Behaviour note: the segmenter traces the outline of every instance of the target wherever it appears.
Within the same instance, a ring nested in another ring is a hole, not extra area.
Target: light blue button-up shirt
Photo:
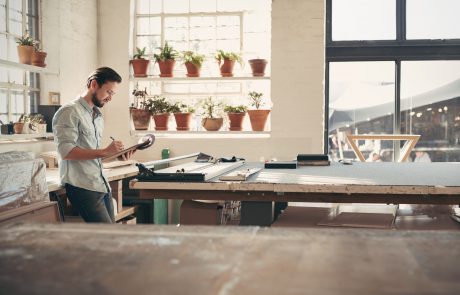
[[[84,99],[80,97],[61,107],[54,116],[52,125],[53,129],[54,139],[57,145],[57,151],[60,158],[59,164],[61,185],[67,183],[71,185],[93,191],[108,193],[111,190],[103,171],[101,159],[85,160],[63,160],[73,148],[78,147],[85,149],[100,149],[101,147],[103,126],[104,124],[101,112],[97,107],[91,108]]]

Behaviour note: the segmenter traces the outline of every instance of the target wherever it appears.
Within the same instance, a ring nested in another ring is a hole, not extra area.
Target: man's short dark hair
[[[114,82],[121,83],[122,79],[120,75],[115,71],[112,69],[108,67],[100,67],[90,74],[87,80],[87,86],[89,89],[92,80],[96,80],[96,81],[100,87],[101,86],[106,83],[109,82]]]

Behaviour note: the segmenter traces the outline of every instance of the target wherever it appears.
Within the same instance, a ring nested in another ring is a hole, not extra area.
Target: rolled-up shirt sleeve
[[[55,115],[53,119],[53,129],[54,139],[56,143],[57,147],[57,151],[62,159],[63,159],[69,154],[71,150],[77,146],[77,142],[79,134],[78,128],[79,120],[75,112],[72,108],[61,108]]]

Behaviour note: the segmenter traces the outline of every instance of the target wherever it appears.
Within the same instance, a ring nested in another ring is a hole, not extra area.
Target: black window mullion
[[[325,68],[325,105],[326,107],[324,108],[325,112],[324,127],[324,133],[323,137],[324,143],[324,153],[327,154],[329,153],[329,125],[328,127],[329,119],[329,80],[330,82],[329,75],[329,69],[330,63],[326,61]]]
[[[332,43],[332,0],[326,0],[326,43],[327,45],[331,45]]]
[[[397,1],[396,6],[396,38],[399,43],[404,43],[406,39],[406,0],[395,0]]]
[[[401,60],[396,60],[395,63],[395,106],[393,120],[393,134],[401,134]],[[397,161],[399,157],[400,153],[400,141],[393,141],[393,147],[394,151],[393,156],[393,161]]]

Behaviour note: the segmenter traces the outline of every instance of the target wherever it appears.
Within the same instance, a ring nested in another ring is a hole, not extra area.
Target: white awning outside
[[[393,84],[385,83],[352,83],[345,89],[341,95],[337,95],[335,99],[330,102],[329,117],[329,129],[330,131],[355,123],[363,122],[394,113],[394,104],[395,90]],[[429,91],[402,99],[401,104],[401,110],[403,111],[455,98],[460,96],[460,78],[449,83]]]

